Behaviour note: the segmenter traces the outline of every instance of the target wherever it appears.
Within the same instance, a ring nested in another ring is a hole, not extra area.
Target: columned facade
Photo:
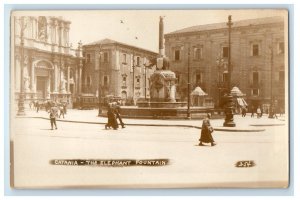
[[[72,102],[81,91],[75,86],[79,84],[81,71],[82,67],[80,65],[82,58],[82,48],[80,42],[77,49],[71,49],[69,42],[69,36],[70,22],[59,17],[37,16],[12,16],[12,22],[13,26],[12,30],[13,42],[13,59],[11,68],[13,96],[17,103],[19,97],[21,81],[23,81],[23,85],[25,97],[25,106],[31,101],[40,101],[42,102],[48,100],[69,102],[69,106],[72,106]],[[21,67],[23,67],[23,77],[21,77]],[[21,41],[23,38],[24,44],[22,47]],[[20,63],[23,57],[24,62]],[[23,47],[24,51],[20,51]]]

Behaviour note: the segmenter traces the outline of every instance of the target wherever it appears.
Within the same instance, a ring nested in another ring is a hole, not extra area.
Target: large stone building
[[[83,46],[83,54],[85,58],[82,77],[82,93],[88,93],[99,96],[99,86],[101,98],[110,95],[122,98],[126,102],[130,104],[134,103],[140,98],[149,98],[149,78],[155,69],[153,67],[149,68],[145,67],[149,64],[149,61],[157,57],[157,53],[137,47],[108,39],[104,39]]]
[[[287,48],[285,44],[287,40],[287,36],[284,31],[286,25],[283,17],[271,17],[238,21],[234,21],[231,30],[231,64],[232,68],[231,87],[236,86],[246,95],[245,99],[250,106],[259,106],[268,107],[272,96],[278,106],[284,108],[285,96],[285,67]],[[166,54],[170,59],[170,69],[175,72],[178,79],[178,85],[177,89],[179,96],[182,100],[186,100],[187,96],[188,61],[190,66],[191,90],[199,85],[214,101],[217,107],[225,90],[228,70],[227,66],[228,62],[228,27],[226,22],[221,23],[195,26],[172,32],[165,35]]]
[[[18,101],[20,91],[22,87],[25,94],[25,102],[27,103],[32,100],[38,100],[42,101],[50,99],[60,101],[69,101],[71,106],[72,97],[80,93],[80,77],[82,65],[82,46],[79,42],[77,50],[72,48],[69,42],[70,22],[62,19],[61,17],[29,16],[12,16],[12,30],[11,34],[12,48],[11,72],[12,78],[12,98]],[[23,68],[23,78],[20,76]],[[23,85],[20,84],[23,79]]]

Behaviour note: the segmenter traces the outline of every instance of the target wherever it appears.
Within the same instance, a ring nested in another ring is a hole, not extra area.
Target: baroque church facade
[[[11,21],[12,28],[11,35],[12,54],[11,65],[11,74],[12,98],[17,103],[22,88],[25,99],[25,103],[32,101],[43,101],[47,100],[62,101],[69,102],[72,106],[72,100],[81,92],[81,84],[82,58],[82,45],[79,41],[78,46],[75,50],[69,42],[70,22],[65,20],[60,17],[38,16],[12,16]]]

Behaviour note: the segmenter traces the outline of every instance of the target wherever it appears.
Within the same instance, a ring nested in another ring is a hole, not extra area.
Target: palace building
[[[150,98],[149,85],[149,78],[153,73],[156,67],[148,67],[150,60],[156,58],[158,54],[154,52],[144,49],[123,43],[109,39],[104,39],[83,46],[83,54],[85,58],[82,75],[82,92],[92,94],[96,96],[100,95],[101,97],[110,96],[120,97],[124,103],[133,104],[140,98]]]
[[[12,16],[11,23],[12,24],[11,41],[12,48],[11,73],[12,99],[18,102],[20,92],[23,88],[23,91],[26,103],[33,100],[37,100],[42,101],[46,100],[67,101],[72,105],[72,100],[80,93],[82,62],[82,46],[80,42],[75,50],[69,42],[70,22],[65,20],[60,17],[38,16]]]
[[[273,98],[275,104],[279,107],[284,108],[286,95],[287,59],[287,35],[284,30],[287,23],[283,17],[271,17],[236,21],[233,20],[233,24],[231,28],[231,64],[232,68],[231,83],[231,88],[236,86],[245,94],[244,98],[249,106],[260,106],[267,108]],[[172,32],[165,35],[165,40],[166,54],[170,59],[170,70],[174,71],[178,80],[177,90],[180,98],[186,101],[187,97],[188,63],[190,67],[191,91],[198,86],[214,100],[216,107],[220,104],[226,88],[228,69],[228,29],[227,22],[222,23],[210,24],[190,27]]]

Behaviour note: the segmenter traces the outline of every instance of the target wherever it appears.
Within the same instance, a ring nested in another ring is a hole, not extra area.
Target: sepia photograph
[[[10,85],[9,93],[10,125],[10,186],[17,189],[118,188],[288,188],[290,183],[289,82],[289,26],[288,9],[196,9],[191,10],[13,10],[10,14],[10,61],[9,65]]]

